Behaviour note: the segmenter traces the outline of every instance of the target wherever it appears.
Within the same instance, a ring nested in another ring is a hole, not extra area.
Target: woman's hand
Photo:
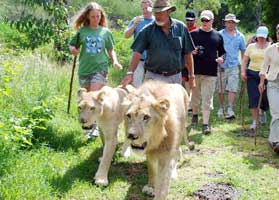
[[[241,75],[242,80],[245,82],[247,80],[247,76],[246,72],[242,72]]]
[[[80,52],[79,49],[78,49],[74,46],[70,46],[69,49],[71,53],[75,56],[77,56],[79,53]]]
[[[265,87],[264,83],[260,83],[258,86],[258,89],[261,94],[264,92],[265,88]]]

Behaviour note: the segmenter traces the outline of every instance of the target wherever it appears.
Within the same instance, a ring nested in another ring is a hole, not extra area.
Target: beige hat
[[[171,10],[172,12],[176,10],[176,7],[171,5],[170,0],[156,0],[153,6],[153,12],[162,12],[167,10]]]
[[[241,21],[235,18],[237,17],[233,14],[230,13],[225,16],[225,19],[222,20],[225,21],[232,21],[236,23],[239,23]]]
[[[200,19],[204,18],[208,20],[214,19],[214,15],[212,11],[209,10],[205,10],[201,12]]]

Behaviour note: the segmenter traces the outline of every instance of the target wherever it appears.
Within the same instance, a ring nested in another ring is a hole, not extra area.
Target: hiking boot
[[[259,120],[260,124],[264,125],[264,123],[265,125],[267,121],[266,116],[266,112],[262,111],[259,116]]]
[[[273,146],[273,151],[279,155],[279,143],[275,143]]]
[[[250,129],[253,131],[257,130],[256,129],[256,125],[257,127],[256,122],[254,119],[251,125],[250,124]]]
[[[192,108],[189,108],[188,110],[188,114],[192,114]]]
[[[235,119],[235,114],[232,108],[230,107],[228,107],[227,112],[226,119],[227,119],[231,120],[229,119]]]
[[[96,126],[97,127],[93,128],[88,132],[87,137],[89,139],[96,137],[98,137],[100,135],[99,130],[100,129]]]
[[[193,114],[192,119],[192,125],[197,125],[198,123],[198,115],[197,114]]]
[[[211,133],[211,130],[208,124],[203,124],[202,130],[203,134],[207,135],[207,134]]]
[[[224,112],[223,108],[220,107],[217,113],[217,116],[221,118],[222,117],[224,116]]]

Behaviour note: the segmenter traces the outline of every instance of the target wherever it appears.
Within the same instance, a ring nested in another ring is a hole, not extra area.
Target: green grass
[[[100,138],[88,142],[79,124],[76,103],[76,92],[78,88],[77,76],[75,76],[72,98],[71,114],[66,114],[69,81],[71,70],[71,64],[59,66],[49,60],[39,52],[16,52],[2,48],[0,59],[0,69],[2,64],[8,61],[15,62],[14,66],[21,65],[22,69],[9,86],[11,90],[9,97],[1,96],[0,103],[1,107],[0,120],[5,125],[11,116],[19,116],[30,111],[36,105],[43,100],[49,103],[50,108],[54,110],[54,118],[47,122],[47,129],[39,132],[34,132],[33,146],[28,148],[19,147],[8,140],[0,140],[0,199],[10,200],[57,199],[136,200],[150,199],[141,193],[141,189],[147,183],[147,170],[144,158],[136,156],[128,158],[121,158],[119,148],[114,158],[109,174],[110,185],[106,188],[98,187],[94,184],[93,178],[98,166],[98,159],[102,153]],[[216,118],[217,101],[211,117],[211,122],[213,129],[213,134],[206,136],[202,135],[200,126],[190,130],[190,138],[196,142],[196,148],[193,152],[188,151],[186,146],[182,144],[183,158],[179,164],[179,175],[178,180],[172,181],[168,199],[182,200],[187,199],[194,200],[193,192],[200,188],[205,184],[215,182],[223,182],[232,184],[239,193],[239,199],[248,200],[277,200],[279,195],[279,163],[278,156],[273,153],[267,144],[268,125],[261,127],[259,133],[256,147],[254,143],[254,138],[241,136],[240,132],[242,128],[239,114],[236,121],[230,122]],[[124,47],[131,41],[121,39],[122,32],[115,33],[116,39],[117,53],[121,62],[127,65],[131,52]],[[110,85],[117,85],[126,72],[110,69]],[[245,125],[251,122],[250,114],[247,108],[247,96],[244,100],[245,113]],[[239,113],[239,99],[235,108],[237,113]],[[121,128],[120,141],[123,142],[123,129]],[[1,129],[0,122],[0,138],[3,139]]]

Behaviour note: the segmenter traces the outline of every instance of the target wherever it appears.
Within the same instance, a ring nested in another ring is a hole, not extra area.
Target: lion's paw
[[[107,186],[108,184],[108,179],[106,178],[97,177],[93,178],[95,179],[95,184],[99,186]]]
[[[145,185],[142,190],[142,192],[148,195],[149,196],[150,196],[154,197],[155,195],[154,188],[149,186],[150,185]]]

